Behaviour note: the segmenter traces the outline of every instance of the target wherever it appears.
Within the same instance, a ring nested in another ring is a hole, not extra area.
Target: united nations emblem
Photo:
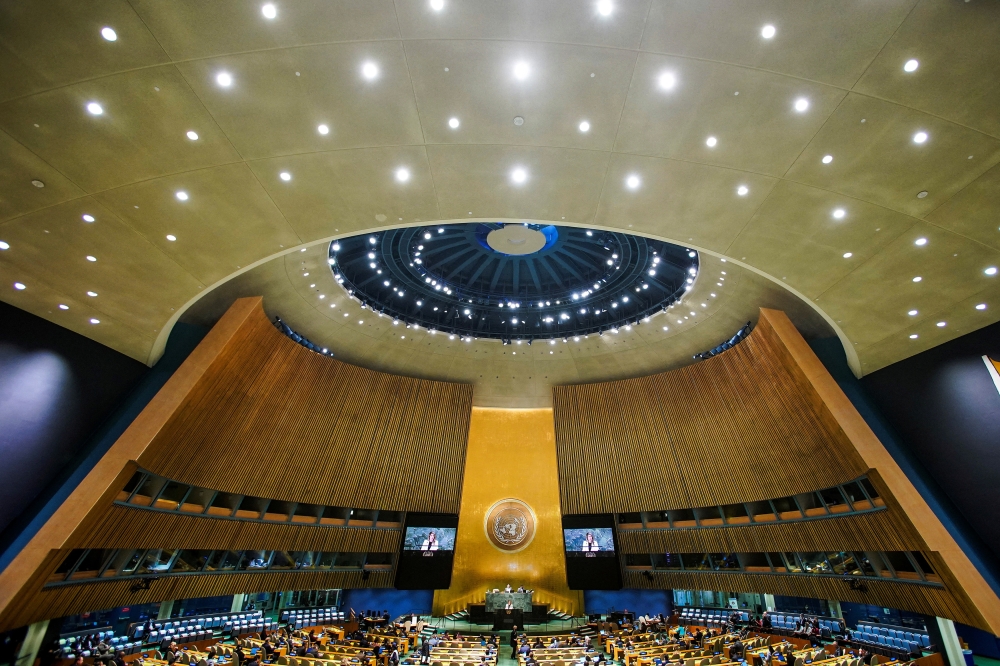
[[[530,543],[534,536],[536,521],[534,512],[527,504],[520,500],[509,498],[494,503],[487,512],[485,517],[484,526],[487,537],[494,546],[505,552],[515,552],[524,548]]]

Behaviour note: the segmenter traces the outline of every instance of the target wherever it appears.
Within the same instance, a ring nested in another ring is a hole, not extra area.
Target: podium
[[[487,592],[485,598],[486,612],[490,612],[504,609],[508,601],[512,603],[513,607],[518,610],[529,613],[532,611],[532,602],[533,594],[530,592]]]
[[[523,616],[523,612],[519,609],[499,609],[494,612],[494,619],[493,630],[509,630],[516,626],[520,629],[524,627]]]

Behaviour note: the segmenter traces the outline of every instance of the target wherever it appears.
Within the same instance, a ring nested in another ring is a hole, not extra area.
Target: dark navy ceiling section
[[[676,302],[694,282],[698,267],[698,254],[687,248],[628,234],[550,225],[523,225],[544,235],[544,246],[529,254],[509,254],[494,249],[487,241],[490,232],[503,229],[503,223],[473,223],[396,229],[338,240],[330,244],[329,260],[335,279],[365,307],[403,322],[462,337],[528,341],[597,333],[634,324]]]

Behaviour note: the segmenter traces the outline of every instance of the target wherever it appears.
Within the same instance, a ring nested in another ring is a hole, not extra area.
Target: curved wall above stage
[[[995,631],[1000,630],[1000,602],[783,313],[763,309],[757,327],[747,339],[717,356],[680,369],[641,378],[554,388],[553,401],[562,512],[566,514],[613,514],[618,525],[624,587],[706,589],[782,594],[874,604],[941,616]],[[774,566],[768,553],[806,553],[809,561],[839,557],[905,551],[929,570],[873,573],[865,591],[853,589],[838,571]],[[885,510],[864,498],[852,508],[845,495],[842,507],[831,508],[819,493],[866,475]],[[673,564],[709,552],[715,565],[690,567]],[[748,516],[771,513],[766,522]],[[771,511],[760,511],[771,500]]]
[[[392,587],[400,535],[398,511],[458,514],[472,405],[472,386],[402,377],[353,366],[305,349],[274,329],[257,299],[239,299],[34,538],[0,575],[0,630],[79,612],[161,600],[261,591],[345,587]],[[213,569],[209,557],[201,570],[166,568],[147,571],[148,589],[136,589],[125,551],[188,549],[219,552],[294,552],[337,553],[338,564],[301,569],[279,566]],[[138,467],[171,480],[173,503],[150,497],[151,507],[133,506],[124,490]],[[242,495],[268,507],[265,514],[242,520]],[[325,521],[328,511],[344,512],[355,508],[355,515],[342,523]],[[196,491],[205,508],[199,513],[190,499]],[[370,524],[357,521],[358,509],[370,514]],[[379,512],[395,512],[385,525]],[[219,517],[213,509],[224,507],[230,512]],[[277,517],[276,501],[288,519]]]

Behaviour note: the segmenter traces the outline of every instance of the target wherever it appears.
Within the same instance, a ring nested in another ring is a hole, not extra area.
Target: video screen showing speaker
[[[613,516],[608,514],[562,516],[568,587],[572,589],[594,589],[613,590],[620,589],[622,585]]]
[[[450,585],[458,521],[458,516],[453,514],[407,513],[396,575],[395,585],[396,589],[447,589]]]

